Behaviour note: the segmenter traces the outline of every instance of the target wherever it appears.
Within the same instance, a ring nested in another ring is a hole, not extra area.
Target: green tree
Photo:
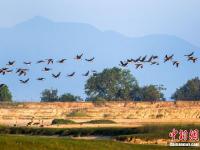
[[[7,85],[1,84],[0,89],[0,102],[12,102],[12,95],[10,91],[9,90]]]
[[[178,100],[193,100],[195,101],[200,100],[200,81],[198,77],[195,78],[187,81],[187,83],[182,86],[175,91],[175,92],[172,96],[173,99]]]
[[[69,93],[65,93],[67,94],[64,94],[59,97],[59,101],[62,102],[68,102],[79,101],[82,99],[78,96],[75,96]]]
[[[131,100],[132,98],[132,93],[131,93],[135,87],[138,87],[138,85],[137,81],[131,74],[129,70],[124,70],[115,67],[110,69],[105,69],[100,73],[99,73],[94,76],[90,77],[87,81],[85,85],[85,91],[88,97],[87,99],[90,100],[100,99],[113,100]]]
[[[54,89],[46,89],[42,92],[41,96],[42,94],[41,98],[41,102],[55,102],[59,100],[58,97],[57,92],[58,94],[58,91]]]
[[[139,100],[146,101],[155,101],[164,100],[164,93],[163,95],[162,90],[163,90],[165,89],[160,86],[152,85],[148,85],[150,86],[145,86],[141,88],[139,94],[140,92],[139,96]]]

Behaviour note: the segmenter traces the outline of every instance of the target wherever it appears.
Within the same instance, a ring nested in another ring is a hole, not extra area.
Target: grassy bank
[[[165,139],[169,139],[169,132],[171,132],[173,128],[176,128],[177,130],[184,129],[182,130],[199,129],[200,131],[200,125],[185,125],[177,124],[171,125],[166,124],[164,125],[147,125],[140,127],[129,128],[115,127],[107,127],[97,128],[99,127],[93,128],[42,128],[22,127],[8,127],[0,126],[0,134],[14,134],[33,135],[37,135],[52,136],[56,135],[57,136],[104,136],[111,136],[116,139],[122,141],[126,141],[127,138],[133,137],[142,139],[146,140],[153,139],[158,139],[160,138]]]
[[[52,136],[56,135],[57,136],[113,136],[126,135],[135,134],[139,132],[140,132],[138,128],[40,128],[22,127],[2,127],[4,126],[0,127],[0,134],[14,134],[33,135],[39,135]]]
[[[134,145],[117,142],[115,142],[108,140],[77,140],[62,138],[58,138],[40,137],[20,136],[16,136],[0,135],[0,149],[3,150],[134,150],[161,150],[159,149],[166,150],[170,149],[177,150],[186,150],[189,148],[182,148],[170,147],[151,145]]]
[[[105,119],[97,120],[92,120],[85,122],[76,122],[72,120],[68,119],[55,119],[52,121],[52,125],[59,124],[67,124],[65,125],[70,124],[115,124],[117,123],[111,120],[103,120]]]
[[[137,138],[145,140],[158,139],[169,139],[169,134],[172,130],[174,128],[178,130],[180,130],[180,129],[189,131],[191,128],[192,130],[196,129],[200,130],[200,125],[194,124],[187,124],[189,125],[183,124],[163,124],[159,125],[146,125],[142,127],[139,127],[137,131],[140,131],[136,134],[122,135],[114,137],[116,139],[122,141],[126,141],[128,139],[133,138]]]

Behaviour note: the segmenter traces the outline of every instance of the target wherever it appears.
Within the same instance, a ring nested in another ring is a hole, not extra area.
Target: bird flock
[[[129,64],[132,63],[134,64],[136,69],[140,69],[143,68],[145,63],[149,63],[151,65],[157,65],[161,64],[159,62],[159,56],[155,55],[151,55],[149,58],[146,54],[145,56],[139,56],[138,58],[134,59],[133,58],[127,59],[124,61],[121,60],[119,66],[124,67],[125,67]],[[163,61],[164,63],[169,62],[171,62],[173,66],[177,67],[178,68],[180,64],[180,61],[174,59],[174,54],[170,54],[172,55],[165,55],[164,57],[164,61]],[[194,57],[194,52],[192,52],[189,54],[184,55],[184,56],[187,60],[188,61],[192,62],[193,63],[197,63],[195,62],[199,59],[195,56]]]
[[[7,66],[0,69],[0,74],[2,75],[6,75],[10,73],[16,73],[19,77],[26,76],[28,75],[29,69],[27,67],[23,68],[12,68],[15,66],[16,62],[17,61],[7,61],[9,62],[5,65]],[[54,70],[53,69],[49,67],[49,64],[50,65],[56,63],[60,64],[64,64],[67,59],[63,58],[57,61],[51,58],[47,59],[39,60],[35,63],[38,64],[43,64],[48,65],[48,66],[44,66],[44,68],[40,71],[44,72],[48,72],[52,70]],[[90,73],[95,76],[97,73],[97,71],[95,70],[89,70],[81,75],[86,77],[90,75]],[[61,76],[61,72],[56,73],[58,74],[51,73],[52,77],[52,78],[56,79],[60,77]],[[77,54],[74,59],[78,61],[81,60],[82,60],[83,56],[83,53],[79,55]],[[25,80],[19,79],[19,82],[23,84],[25,84],[29,82],[30,80],[30,78],[26,78]],[[29,61],[24,61],[23,64],[27,66],[29,66],[33,64],[33,62]],[[87,62],[93,62],[95,59],[95,57],[91,57],[93,58],[88,58],[84,59]],[[72,73],[67,74],[67,77],[71,77],[75,76],[76,72],[72,72]],[[39,77],[35,80],[41,81],[45,80],[45,77]],[[0,85],[3,86],[3,85],[4,84]]]
[[[134,64],[136,69],[142,69],[144,66],[144,64],[148,63],[151,65],[159,65],[159,56],[155,55],[151,55],[150,57],[146,55],[144,56],[139,56],[138,58],[132,59],[134,58],[127,59],[124,61],[121,60],[119,66],[124,67],[125,67],[132,63],[133,64]],[[29,70],[27,67],[23,68],[12,68],[15,66],[16,62],[17,61],[8,61],[8,62],[4,68],[0,68],[0,74],[2,75],[6,75],[10,73],[15,73],[20,77],[24,76],[24,77],[28,75]],[[40,60],[34,63],[39,64],[43,64],[45,65],[41,71],[44,72],[49,72],[53,69],[48,66],[55,63],[62,64],[63,64],[68,60],[64,58],[57,60],[55,60],[51,58],[48,59],[44,59]],[[169,54],[171,55],[165,55],[163,61],[164,63],[171,62],[174,67],[178,68],[180,64],[180,61],[174,59],[174,54]],[[190,62],[195,63],[196,63],[198,59],[194,54],[194,52],[192,52],[183,56]],[[89,70],[81,75],[86,77],[90,75],[96,76],[97,75],[97,71],[95,70]],[[62,73],[60,72],[59,72],[55,74],[53,73],[51,73],[52,78],[56,79],[60,77]],[[74,58],[74,60],[80,61],[78,60],[83,60],[83,53],[79,55],[77,54]],[[25,84],[29,82],[30,80],[30,78],[25,78],[27,79],[19,79],[19,82],[23,84]],[[22,63],[26,66],[29,66],[33,64],[33,62],[29,61],[25,61]],[[91,57],[93,58],[88,58],[84,59],[84,61],[89,62],[93,62],[95,59],[95,57]],[[66,75],[68,78],[75,76],[76,72],[72,72]],[[35,80],[42,81],[46,79],[47,78],[43,77],[39,77]]]

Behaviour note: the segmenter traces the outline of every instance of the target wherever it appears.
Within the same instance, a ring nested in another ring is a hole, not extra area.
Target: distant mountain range
[[[1,68],[6,64],[8,60],[17,60],[17,67],[23,67],[22,62],[28,60],[35,62],[40,59],[51,58],[59,59],[64,58],[68,59],[65,64],[60,65],[56,64],[48,67],[55,69],[51,73],[56,73],[62,70],[61,78],[57,80],[51,78],[51,74],[47,74],[40,72],[44,65],[38,65],[34,64],[30,67],[31,71],[28,75],[31,79],[30,83],[26,85],[21,85],[18,80],[21,79],[25,79],[26,77],[19,78],[16,75],[0,76],[0,81],[8,84],[14,97],[14,99],[23,101],[26,100],[39,100],[39,97],[42,90],[46,88],[57,88],[60,93],[68,92],[85,97],[84,90],[84,85],[87,78],[80,75],[89,70],[93,69],[101,72],[104,68],[118,66],[120,60],[124,60],[128,58],[154,54],[160,56],[160,66],[146,66],[141,70],[136,70],[133,65],[128,67],[136,78],[138,79],[140,85],[153,84],[164,84],[167,89],[164,94],[168,99],[174,91],[189,79],[200,75],[199,66],[199,62],[195,64],[187,62],[183,55],[195,50],[195,55],[200,57],[200,52],[198,47],[178,37],[171,35],[162,35],[158,34],[141,37],[128,37],[113,31],[102,31],[88,24],[78,23],[57,23],[42,17],[37,16],[29,20],[16,25],[10,28],[0,28],[0,49],[1,53],[0,60]],[[179,69],[176,68],[170,63],[163,64],[163,58],[165,54],[171,54],[175,54],[175,59],[176,59],[182,62]],[[94,63],[90,63],[83,61],[78,62],[72,59],[76,56],[74,55],[84,53],[84,58],[96,57]],[[76,77],[70,79],[66,77],[67,74],[72,72],[77,71]],[[40,76],[47,77],[47,80],[43,82],[39,82],[34,79]]]

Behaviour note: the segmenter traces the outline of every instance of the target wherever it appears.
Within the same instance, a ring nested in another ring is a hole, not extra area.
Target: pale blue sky
[[[43,16],[55,21],[70,22],[79,22],[88,23],[97,27],[102,30],[114,30],[129,36],[134,36],[134,37],[146,35],[151,34],[156,34],[160,33],[169,34],[175,35],[184,39],[200,47],[200,29],[199,31],[200,23],[200,0],[97,0],[30,0],[0,0],[0,27],[7,27],[12,26],[15,24],[36,16]]]

